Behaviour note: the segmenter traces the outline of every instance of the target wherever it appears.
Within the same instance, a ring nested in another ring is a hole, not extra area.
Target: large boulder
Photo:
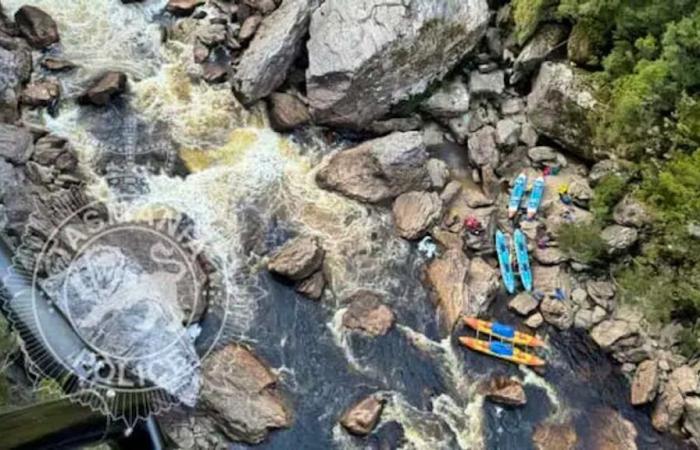
[[[566,38],[566,28],[557,24],[549,24],[542,27],[528,42],[519,54],[514,63],[513,68],[513,73],[510,79],[512,85],[527,77],[536,70],[545,59],[551,56],[553,52]]]
[[[248,48],[244,52],[236,70],[233,80],[235,89],[245,103],[252,103],[270,94],[283,83],[291,66],[301,47],[304,37],[308,30],[309,18],[317,0],[285,0],[279,8],[264,18]]]
[[[527,404],[527,399],[525,391],[522,384],[518,379],[501,376],[494,376],[484,385],[485,396],[489,401],[500,404],[511,406],[521,406]]]
[[[431,184],[427,166],[428,156],[420,132],[397,132],[380,138],[368,141],[356,147],[333,154],[317,172],[316,180],[322,188],[333,190],[360,201],[375,203],[393,198],[407,191],[428,189]]]
[[[31,46],[37,49],[41,49],[60,41],[57,25],[54,20],[44,11],[34,6],[26,5],[18,9],[14,17],[19,31]]]
[[[384,335],[389,331],[393,324],[395,319],[394,313],[387,306],[382,303],[382,297],[378,294],[371,291],[361,290],[351,295],[345,302],[349,305],[342,318],[342,323],[345,328],[362,332],[370,336],[380,336]]]
[[[626,195],[615,207],[613,211],[613,218],[618,225],[630,227],[635,227],[639,228],[649,223],[651,219],[647,209],[642,202],[636,199],[631,195]]]
[[[33,151],[32,135],[27,129],[5,124],[0,124],[0,158],[4,159],[15,164],[22,164],[26,163]]]
[[[636,406],[646,404],[652,402],[656,396],[659,382],[659,369],[656,360],[647,360],[638,365],[633,379],[631,389],[631,403]]]
[[[486,0],[464,0],[456,2],[427,2],[422,0],[388,3],[382,0],[327,0],[312,16],[308,46],[309,66],[307,73],[307,87],[309,100],[316,119],[322,123],[353,127],[362,127],[386,114],[394,104],[423,92],[432,81],[442,78],[470,51],[477,45],[485,33],[489,18],[489,10]]]
[[[395,201],[392,208],[395,225],[400,236],[409,240],[421,238],[440,218],[442,207],[442,202],[438,194],[434,192],[418,192],[414,191],[400,195]]]
[[[454,325],[464,313],[469,301],[469,291],[466,283],[470,265],[469,261],[460,248],[455,248],[448,250],[438,258],[433,260],[427,268],[427,279],[432,286],[436,294],[438,307],[442,322],[450,332]]]
[[[202,407],[212,418],[218,426],[229,438],[253,444],[261,442],[271,429],[291,426],[292,415],[280,393],[276,389],[277,377],[259,358],[246,348],[235,344],[231,344],[215,352],[204,360],[202,370],[204,375],[201,395]]]
[[[317,239],[312,237],[299,237],[288,242],[275,253],[270,259],[267,265],[269,271],[293,280],[302,280],[308,277],[318,270],[323,262],[324,252],[320,246]]]
[[[545,62],[542,66],[528,97],[528,117],[539,133],[547,136],[560,144],[569,151],[584,159],[592,160],[598,157],[592,145],[593,131],[591,124],[590,115],[596,112],[601,106],[594,96],[594,92],[587,80],[586,73],[563,63]]]
[[[638,229],[631,227],[626,227],[615,224],[609,226],[602,230],[600,237],[606,243],[608,254],[618,254],[627,250],[637,242],[639,235]]]
[[[283,132],[292,130],[295,128],[308,123],[311,119],[308,109],[304,103],[295,95],[284,93],[274,93],[269,96],[270,110],[270,123],[273,129]]]
[[[685,400],[685,405],[684,410],[685,410],[683,426],[684,430],[691,436],[691,440],[696,446],[700,446],[700,397],[696,396],[688,396]]]
[[[28,80],[31,74],[32,66],[31,50],[27,44],[21,39],[4,39],[0,41],[0,122],[15,122],[19,117],[19,102],[22,83]]]
[[[538,301],[529,293],[525,292],[521,292],[509,302],[508,307],[516,312],[521,315],[526,316],[535,310],[538,306]]]
[[[360,436],[364,436],[370,433],[374,428],[378,422],[384,405],[384,400],[375,395],[371,395],[361,400],[347,409],[340,419],[341,425],[351,433]]]
[[[457,78],[445,84],[425,101],[422,103],[421,108],[428,113],[437,118],[447,119],[459,116],[465,113],[469,110],[470,102],[470,94],[466,84],[461,79]]]
[[[602,322],[592,329],[591,334],[592,339],[604,350],[610,350],[616,342],[634,335],[638,332],[637,328],[629,322],[625,320],[611,319]]]
[[[545,298],[540,305],[540,311],[545,321],[561,330],[565,330],[571,327],[574,322],[574,315],[569,302],[549,298]]]
[[[495,299],[500,287],[500,272],[495,268],[488,264],[484,259],[478,257],[471,260],[470,265],[467,283],[468,287],[469,301],[465,310],[468,315],[475,316],[481,315],[487,311],[491,303]]]
[[[127,85],[127,77],[125,73],[112,71],[108,71],[92,81],[88,89],[78,98],[78,102],[82,104],[91,104],[97,106],[105,106],[112,100],[123,93],[126,89]]]
[[[471,134],[468,139],[468,150],[469,158],[475,165],[480,166],[488,165],[492,167],[497,167],[499,162],[500,157],[497,146],[496,139],[496,128],[489,126],[485,126]]]
[[[683,392],[679,388],[675,380],[674,381],[670,376],[655,404],[652,414],[652,424],[654,428],[661,432],[667,432],[679,422],[683,414],[685,406]]]

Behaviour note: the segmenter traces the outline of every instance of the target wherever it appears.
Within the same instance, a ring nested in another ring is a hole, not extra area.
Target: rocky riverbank
[[[586,72],[567,59],[566,44],[570,30],[559,24],[545,24],[521,47],[513,37],[510,4],[487,0],[386,2],[329,0],[170,0],[161,2],[162,39],[187,34],[191,60],[198,66],[196,81],[231,87],[223,91],[252,110],[263,110],[273,129],[302,136],[322,129],[329,141],[342,142],[310,171],[316,186],[361,204],[361,209],[391,216],[396,237],[432,249],[421,275],[433,298],[442,337],[449,337],[462,314],[488,316],[502,291],[493,244],[494,230],[514,231],[514,222],[507,218],[508,187],[523,171],[532,179],[546,172],[546,190],[539,216],[519,222],[529,241],[537,299],[525,292],[507,300],[508,308],[522,317],[522,329],[548,335],[575,328],[586,330],[595,343],[617,362],[630,381],[629,402],[650,411],[653,427],[700,444],[700,361],[684,358],[677,349],[679,328],[650,325],[634,307],[622,303],[614,280],[601,269],[577,260],[558,247],[561,226],[592,222],[593,186],[622,164],[593,145],[587,117],[602,108]],[[77,67],[62,56],[60,31],[50,15],[36,7],[22,7],[12,17],[0,16],[0,196],[2,233],[17,246],[36,198],[63,190],[84,190],[96,173],[86,173],[74,145],[31,120],[43,113],[59,114],[62,100],[98,110],[123,101],[137,80],[123,71],[107,70],[86,80],[65,99],[61,77]],[[271,430],[294,425],[294,401],[278,388],[279,377],[250,346],[232,342],[205,361],[201,404],[195,417],[171,417],[164,428],[181,448],[211,448],[229,440],[260,443]],[[398,325],[391,299],[370,289],[336,290],[350,263],[338,264],[328,235],[301,232],[264,254],[267,269],[309,299],[338,308],[342,332],[375,339]],[[623,260],[647,230],[649,213],[630,196],[614,207],[614,224],[600,231],[606,253]],[[342,427],[353,435],[369,435],[387,409],[395,408],[390,397],[376,391],[334,413]],[[635,427],[613,410],[595,412],[601,423],[596,448],[637,448]],[[577,432],[565,424],[544,424],[533,431],[534,448],[577,448]],[[487,397],[516,407],[527,402],[519,381],[498,377],[483,387]],[[167,166],[161,158],[151,158],[154,173]],[[122,0],[122,8],[138,8],[142,2]],[[465,226],[465,219],[477,219],[476,230]],[[182,164],[195,173],[190,159]],[[102,160],[97,174],[111,162]]]

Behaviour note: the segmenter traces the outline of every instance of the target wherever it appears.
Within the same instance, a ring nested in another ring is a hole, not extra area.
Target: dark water
[[[275,278],[265,275],[265,282],[270,293],[263,301],[249,338],[256,351],[274,367],[282,367],[282,385],[292,399],[295,418],[291,429],[274,432],[267,441],[255,447],[263,449],[326,449],[340,446],[333,439],[333,429],[341,413],[359,398],[376,391],[392,391],[417,409],[429,413],[424,419],[417,414],[414,420],[440,420],[431,411],[431,399],[440,394],[449,394],[460,407],[465,407],[469,400],[461,397],[439,363],[439,351],[418,350],[400,329],[395,327],[385,336],[374,338],[352,335],[348,341],[348,347],[361,371],[348,362],[343,349],[336,345],[330,325],[336,308],[306,299]],[[562,406],[567,410],[579,436],[579,448],[592,448],[591,433],[596,413],[606,406],[615,410],[635,425],[638,431],[637,444],[640,449],[683,448],[680,443],[656,433],[651,427],[647,412],[629,407],[627,382],[608,358],[599,352],[583,331],[552,332],[546,357],[550,361],[543,380],[555,390]],[[526,383],[528,402],[523,408],[504,408],[485,402],[485,442],[487,448],[522,450],[532,448],[531,439],[534,427],[554,413],[556,408],[543,387]],[[439,341],[437,322],[434,310],[416,273],[422,265],[417,255],[413,261],[405,261],[406,272],[402,278],[402,300],[392,302],[398,323],[420,332],[433,341]],[[464,329],[457,329],[450,342],[468,370],[463,375],[468,379],[480,379],[492,374],[524,375],[517,367],[463,349],[457,344],[456,336],[470,333]],[[352,442],[358,448],[398,448],[405,433],[399,423],[382,421],[373,434],[365,440],[347,437],[344,443]],[[517,323],[505,306],[508,300],[505,295],[496,301],[493,311],[494,318]],[[456,437],[444,426],[444,448],[457,448]],[[241,449],[247,446],[236,444],[232,448]]]

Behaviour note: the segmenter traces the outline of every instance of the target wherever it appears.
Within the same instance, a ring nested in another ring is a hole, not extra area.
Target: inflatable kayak
[[[535,181],[534,185],[530,194],[527,204],[527,216],[530,220],[535,216],[540,206],[542,199],[545,187],[545,181],[543,177],[538,177]]]
[[[535,336],[517,331],[511,326],[495,322],[491,322],[472,317],[464,317],[463,319],[467,326],[479,332],[499,338],[517,345],[521,345],[533,347],[540,347],[544,346],[544,342]]]
[[[506,236],[499,230],[498,230],[495,237],[497,254],[502,277],[505,285],[508,292],[512,294],[515,292],[515,280],[511,264],[511,257],[508,242]]]
[[[517,262],[520,276],[523,285],[527,291],[532,291],[533,283],[533,279],[529,261],[529,258],[526,238],[523,232],[519,229],[517,229],[513,236]]]
[[[513,186],[510,197],[508,207],[508,217],[513,218],[519,209],[521,201],[525,193],[526,188],[527,184],[527,176],[524,174],[520,174],[516,179]]]
[[[515,348],[510,344],[497,341],[485,341],[478,339],[466,337],[459,337],[460,343],[466,347],[479,352],[505,360],[519,364],[531,366],[542,366],[546,364],[542,359],[538,357]]]

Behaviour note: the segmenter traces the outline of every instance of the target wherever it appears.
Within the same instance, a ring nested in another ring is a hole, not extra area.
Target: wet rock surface
[[[392,326],[395,320],[394,314],[389,307],[383,304],[381,295],[370,291],[358,291],[345,300],[348,307],[342,318],[342,324],[347,329],[360,331],[371,336],[381,336],[386,334]]]
[[[500,376],[496,376],[488,381],[483,388],[487,399],[492,402],[509,406],[521,406],[527,404],[527,399],[524,388],[518,380]]]
[[[41,49],[57,42],[60,40],[56,23],[46,12],[34,6],[26,5],[18,9],[14,16],[16,24],[21,34],[31,46],[37,49]]]
[[[437,193],[415,192],[409,192],[398,196],[394,203],[392,210],[396,228],[399,235],[407,239],[416,239],[422,237],[434,223],[438,221],[441,215],[442,203]]]
[[[121,94],[126,90],[127,80],[126,73],[109,71],[103,74],[91,82],[90,87],[79,97],[78,101],[83,104],[91,104],[97,106],[104,106]]]
[[[268,263],[268,269],[272,272],[288,278],[292,280],[301,280],[308,277],[319,269],[323,261],[324,253],[316,238],[310,237],[299,237],[287,243],[272,255]]]
[[[327,1],[313,14],[308,45],[309,65],[306,76],[310,103],[314,115],[319,122],[352,127],[361,127],[387,113],[391,105],[423,91],[431,81],[442,77],[470,50],[474,48],[485,32],[488,19],[488,6],[484,0],[468,0],[461,2],[431,3],[415,2],[410,5],[385,3],[378,0],[363,0],[359,3],[351,3],[340,0]]]
[[[369,434],[374,428],[379,420],[383,409],[384,401],[376,396],[370,396],[363,399],[349,408],[340,419],[340,422],[344,428],[355,435],[362,436]]]

